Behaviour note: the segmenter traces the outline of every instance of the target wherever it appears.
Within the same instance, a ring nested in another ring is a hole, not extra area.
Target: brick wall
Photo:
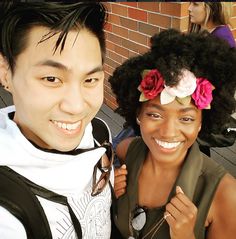
[[[188,25],[188,10],[189,2],[118,2],[107,2],[105,4],[109,13],[108,23],[106,27],[107,48],[107,52],[105,64],[105,82],[104,103],[113,109],[117,108],[115,98],[112,93],[108,82],[107,81],[108,77],[113,73],[114,69],[130,57],[146,52],[149,48],[149,40],[152,35],[170,27],[178,29],[182,31],[187,31]],[[236,2],[233,5],[233,17],[231,19],[233,33],[236,39]]]

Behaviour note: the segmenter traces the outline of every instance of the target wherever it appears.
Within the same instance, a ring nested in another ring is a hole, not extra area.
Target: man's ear
[[[9,74],[8,74],[10,70],[8,62],[6,60],[0,52],[0,83],[6,90],[10,91],[9,76]]]

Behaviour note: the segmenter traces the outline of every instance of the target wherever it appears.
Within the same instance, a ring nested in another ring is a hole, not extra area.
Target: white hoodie
[[[104,191],[96,197],[91,197],[92,175],[94,166],[106,150],[103,148],[96,149],[76,155],[69,155],[46,152],[35,147],[27,140],[13,121],[9,119],[8,114],[14,110],[14,105],[0,110],[0,165],[9,167],[33,182],[45,188],[58,194],[66,196],[70,205],[80,222],[84,239],[101,238],[101,239],[110,238],[110,217],[111,195],[109,186],[107,185]],[[53,238],[68,239],[76,238],[75,232],[72,223],[67,207],[57,203],[38,197],[48,219]],[[23,225],[11,214],[0,206],[0,238],[9,239],[17,238],[20,239],[27,238]],[[94,147],[94,141],[92,133],[92,126],[91,123],[85,128],[85,133],[78,148],[84,149]]]

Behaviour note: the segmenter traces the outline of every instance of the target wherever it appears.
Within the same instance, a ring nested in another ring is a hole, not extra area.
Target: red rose
[[[140,88],[144,95],[146,99],[153,99],[163,90],[164,86],[164,81],[159,71],[155,69],[156,70],[150,70],[144,77],[141,82],[140,87]]]
[[[195,104],[199,109],[205,109],[210,106],[210,104],[213,98],[212,95],[212,91],[214,88],[210,82],[207,79],[203,78],[197,78],[197,86],[195,91],[192,95],[193,100],[194,98]]]

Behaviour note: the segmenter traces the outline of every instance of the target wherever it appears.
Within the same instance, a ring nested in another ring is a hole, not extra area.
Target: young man
[[[103,63],[105,52],[105,41],[103,28],[106,20],[106,12],[102,4],[93,2],[81,3],[18,3],[12,2],[1,7],[0,24],[1,33],[0,46],[0,75],[1,83],[13,96],[14,106],[2,109],[0,115],[0,166],[6,166],[9,173],[13,174],[37,196],[38,203],[45,217],[49,230],[44,238],[110,238],[111,223],[110,218],[111,192],[108,184],[111,168],[110,162],[104,154],[106,150],[97,143],[93,135],[91,121],[97,113],[103,101],[103,84],[104,80]],[[27,222],[18,212],[18,208],[4,199],[5,192],[0,191],[0,238],[34,238],[32,230],[28,230]],[[106,161],[106,170],[98,170],[100,157]],[[41,223],[41,219],[30,215],[29,224],[34,222]],[[16,192],[15,198],[24,196]]]

